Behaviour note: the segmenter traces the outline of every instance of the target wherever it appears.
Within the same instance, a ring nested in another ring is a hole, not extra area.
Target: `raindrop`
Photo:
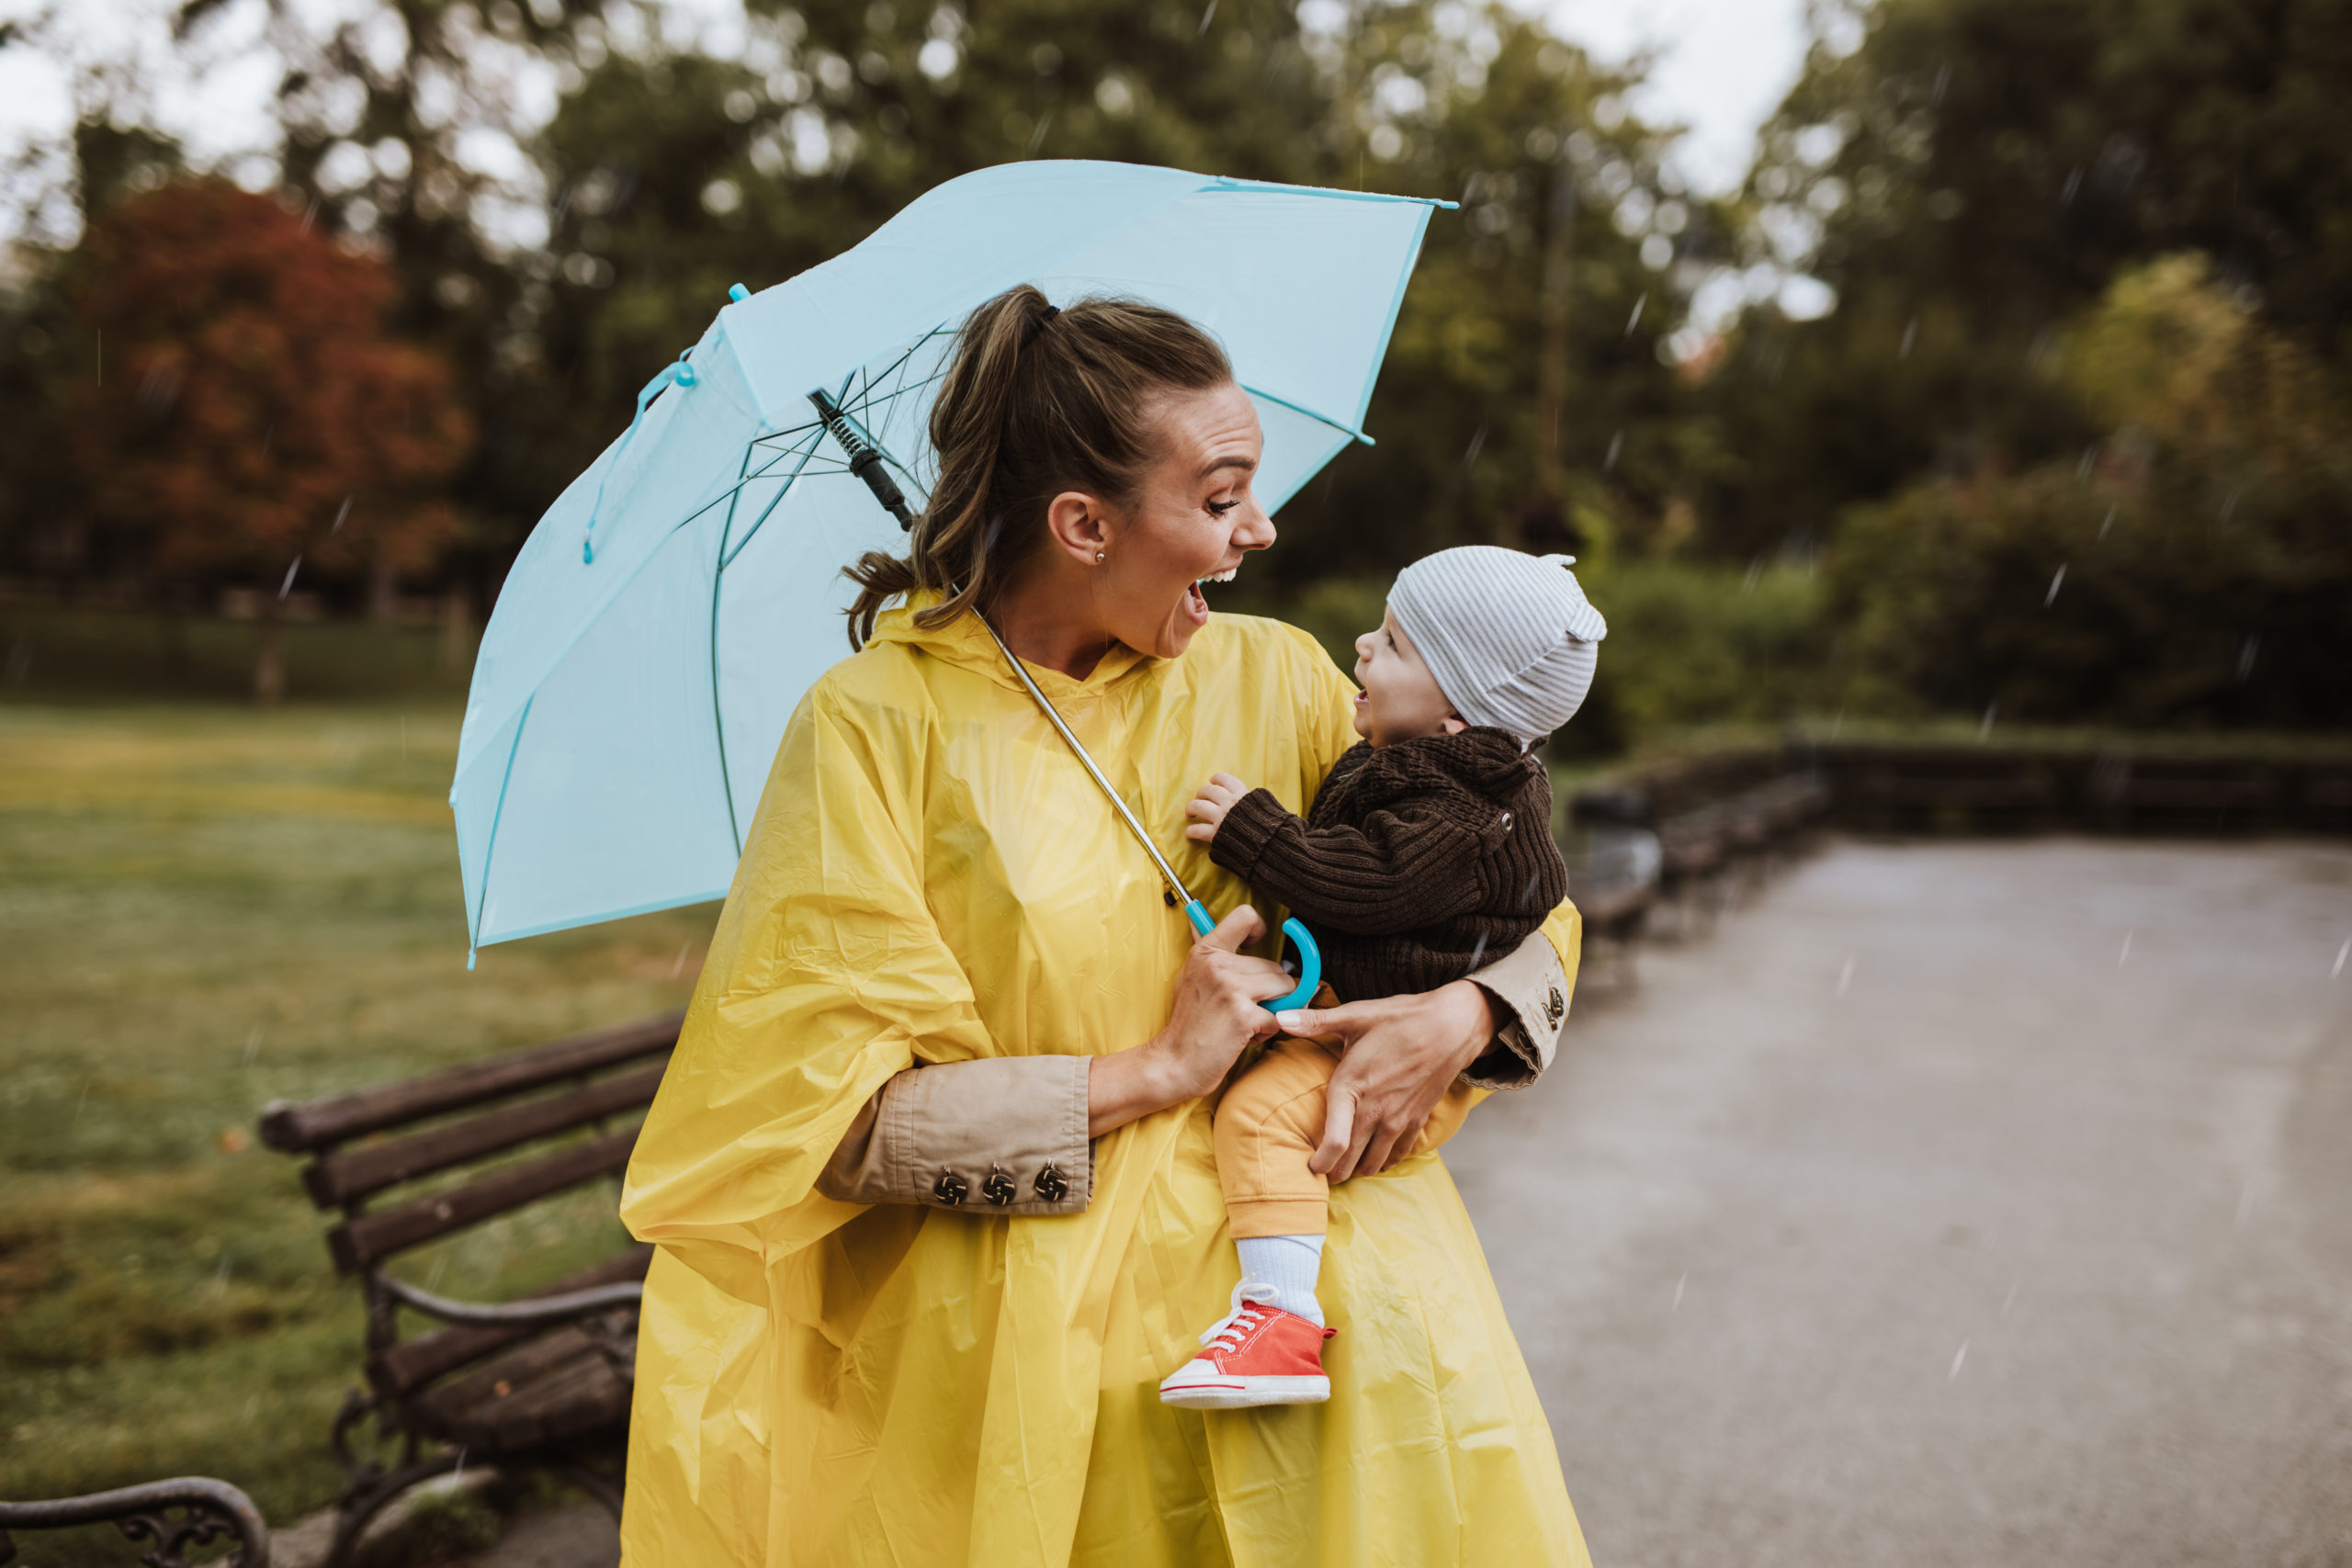
[[[1907,360],[1915,345],[1918,328],[1918,321],[1916,315],[1907,321],[1901,339],[1898,355],[1898,360]]]
[[[2071,170],[2064,183],[2062,194],[2062,205],[2070,206],[2079,191],[2084,173],[2082,165],[2076,164]]]
[[[1857,960],[1855,954],[1849,953],[1845,959],[1840,970],[1836,987],[1836,995],[1842,996],[1847,994],[1855,972]]]
[[[1685,1269],[1678,1280],[1669,1311],[1671,1314],[1679,1311],[1679,1306],[1684,1295],[1689,1271]]]
[[[1601,470],[1606,474],[1613,471],[1622,449],[1623,432],[1622,428],[1613,433],[1607,450]]]
[[[2098,451],[2098,446],[2095,443],[2085,448],[2078,464],[2077,472],[2078,482],[2088,479],[2093,471]]]
[[[2018,1294],[2021,1280],[2020,1276],[2013,1280],[2000,1310],[2000,1316],[2004,1321],[2008,1316]]]
[[[2352,939],[2347,939],[2340,948],[2331,971],[2331,978],[2340,977],[2344,971],[2348,957],[2352,957]]]
[[[1955,1381],[1964,1363],[1971,1341],[1963,1340],[1956,1352],[1948,1373],[1947,1382]]]
[[[2218,514],[2220,522],[2228,522],[2233,515],[2240,496],[2242,487],[2233,486],[2227,493]]]
[[[2252,1211],[2255,1196],[2255,1179],[2250,1176],[2243,1185],[2233,1224],[2234,1228],[2242,1228]]]
[[[1465,448],[1462,462],[1465,470],[1473,468],[1478,460],[1487,432],[1487,426],[1483,423],[1478,427]]]
[[[1743,595],[1752,592],[1760,577],[1761,566],[1761,555],[1753,558],[1744,579],[1741,592]]]
[[[2136,928],[2127,931],[2119,953],[2118,967],[2122,967],[2127,964],[2131,956],[2136,933]]]
[[[288,568],[277,594],[278,601],[283,602],[288,597],[303,558],[298,555]]]
[[[669,975],[670,980],[675,980],[683,971],[691,947],[691,941],[682,943]]]
[[[1216,12],[1218,0],[1210,0],[1203,13],[1196,30],[1196,39],[1205,34]]]
[[[1487,941],[1486,933],[1482,931],[1476,944],[1464,973],[1475,973],[1480,964]]]
[[[2111,503],[2098,529],[2098,539],[2101,541],[2106,537],[2116,518],[2118,507]]]
[[[1995,723],[1998,707],[1997,700],[1994,700],[1985,709],[1980,725],[1979,738],[1981,741],[1987,738]]]
[[[348,493],[342,502],[330,530],[331,534],[338,533],[346,519],[351,508],[354,497]]]
[[[243,1054],[243,1066],[246,1068],[251,1068],[256,1060],[263,1038],[263,1029],[255,1024],[250,1032]]]
[[[1638,296],[1623,331],[1623,336],[1630,337],[1642,317],[1646,302],[1646,290]]]
[[[2045,610],[2052,605],[2063,583],[2067,569],[2065,564],[2062,564],[2053,576],[2046,593],[2043,606]]]
[[[2244,640],[2237,662],[2236,674],[2237,681],[2244,682],[2250,676],[2257,658],[2259,640],[2258,634],[2249,634]]]
[[[1931,96],[1931,107],[1941,107],[1951,81],[1951,69],[1948,62],[1939,65],[1935,78]]]

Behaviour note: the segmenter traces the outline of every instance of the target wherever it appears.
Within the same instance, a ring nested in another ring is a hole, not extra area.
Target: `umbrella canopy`
[[[1431,206],[1421,200],[1239,181],[1155,167],[1080,162],[1033,162],[982,170],[933,189],[844,254],[752,297],[738,289],[695,347],[648,384],[628,429],[556,500],[526,543],[503,587],[474,670],[452,791],[470,934],[477,946],[724,896],[786,720],[811,682],[846,652],[843,613],[854,592],[841,570],[867,549],[902,550],[906,539],[818,418],[809,393],[822,390],[885,457],[919,508],[933,467],[926,433],[932,399],[959,323],[974,307],[1011,286],[1033,282],[1058,305],[1095,293],[1143,299],[1184,314],[1219,337],[1260,412],[1266,446],[1255,488],[1271,512],[1362,432],[1359,428]]]

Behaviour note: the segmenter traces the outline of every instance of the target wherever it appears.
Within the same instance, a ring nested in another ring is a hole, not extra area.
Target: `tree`
[[[2259,319],[2201,256],[2187,254],[2125,273],[2055,350],[2059,378],[2099,422],[2104,438],[2083,457],[2020,473],[1927,481],[1852,514],[1831,558],[1832,593],[1862,697],[2030,719],[2341,728],[2352,716],[2352,417],[2309,352]]]
[[[395,283],[382,264],[346,250],[277,202],[216,180],[195,178],[122,200],[94,221],[70,267],[67,293],[77,319],[105,342],[103,372],[74,396],[74,453],[94,515],[141,544],[151,577],[186,581],[243,574],[266,587],[254,693],[266,702],[283,695],[284,671],[277,608],[302,570],[391,578],[428,569],[456,532],[456,513],[435,488],[468,455],[471,423],[452,400],[448,368],[434,353],[387,337],[381,322]]]
[[[790,9],[758,6],[739,56],[616,51],[569,94],[537,145],[557,210],[544,301],[517,348],[543,383],[565,389],[568,429],[552,433],[540,487],[549,494],[609,439],[645,376],[697,337],[734,281],[761,287],[839,253],[926,188],[973,168],[1029,156],[1099,157],[1168,164],[1250,177],[1443,197],[1465,209],[1436,214],[1369,420],[1382,445],[1348,452],[1283,513],[1287,545],[1249,577],[1295,592],[1328,575],[1378,575],[1445,543],[1506,538],[1552,549],[1650,527],[1711,458],[1703,436],[1677,426],[1688,400],[1657,351],[1718,232],[1708,207],[1677,187],[1664,157],[1671,138],[1624,112],[1631,74],[1597,70],[1580,52],[1502,6],[1229,0],[1100,6],[1024,0],[967,6],[813,0]],[[1565,336],[1546,343],[1544,258],[1573,221]],[[1565,360],[1558,418],[1538,408],[1547,351]],[[1566,475],[1546,479],[1541,459],[1557,429]]]
[[[1709,542],[1741,557],[1795,536],[1826,537],[1842,507],[1892,494],[1924,471],[2016,470],[2081,452],[2096,424],[2048,371],[2064,323],[2096,301],[2119,272],[2181,250],[2210,254],[2222,286],[2261,306],[2268,324],[2341,373],[2352,353],[2352,141],[2341,133],[2343,85],[2352,79],[2352,10],[2330,0],[1883,0],[1823,7],[1826,25],[1800,80],[1766,130],[1746,192],[1752,256],[1806,265],[1837,290],[1836,312],[1812,323],[1754,317],[1712,392],[1718,417],[1744,465],[1702,510]]]

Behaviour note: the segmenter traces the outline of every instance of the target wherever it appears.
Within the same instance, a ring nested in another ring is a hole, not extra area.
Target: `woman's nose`
[[[1243,518],[1231,536],[1234,547],[1246,550],[1266,549],[1276,541],[1277,533],[1270,516],[1252,494],[1246,499],[1242,507]]]

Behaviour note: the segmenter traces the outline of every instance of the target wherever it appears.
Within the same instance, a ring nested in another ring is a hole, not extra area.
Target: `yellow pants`
[[[1326,1233],[1329,1182],[1308,1168],[1308,1159],[1324,1135],[1328,1087],[1340,1056],[1338,1045],[1283,1035],[1270,1043],[1260,1059],[1227,1089],[1215,1112],[1214,1132],[1216,1166],[1235,1239]],[[1484,1093],[1457,1082],[1436,1106],[1408,1153],[1416,1155],[1438,1147],[1452,1136]]]

